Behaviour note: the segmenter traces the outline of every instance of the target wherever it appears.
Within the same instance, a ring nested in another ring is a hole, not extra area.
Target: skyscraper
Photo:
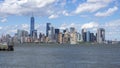
[[[47,23],[46,26],[46,36],[48,37],[50,29],[50,27],[51,23]]]
[[[90,42],[95,42],[96,40],[96,35],[95,37],[94,33],[90,33]]]
[[[75,32],[75,28],[74,27],[70,27],[70,33],[71,33]]]
[[[55,29],[55,34],[59,34],[60,30],[61,29]]]
[[[77,32],[74,32],[70,34],[70,43],[73,44],[77,44]]]
[[[86,37],[87,39],[86,33],[87,35],[87,30],[86,29],[82,29],[82,38],[83,42],[86,42],[87,41]]]
[[[53,42],[55,33],[55,31],[54,27],[50,27],[50,32],[49,36],[51,41]]]
[[[57,43],[58,41],[58,36],[60,32],[60,29],[55,29],[55,39]]]
[[[35,21],[33,15],[30,20],[30,36],[33,37],[33,33],[35,29],[34,28],[34,23]]]
[[[90,31],[87,31],[86,34],[86,41],[89,42],[90,42]]]
[[[103,28],[99,28],[97,31],[97,42],[100,43],[104,43],[105,39],[105,29]]]

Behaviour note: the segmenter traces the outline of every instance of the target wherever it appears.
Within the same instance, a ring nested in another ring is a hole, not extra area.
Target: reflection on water
[[[71,45],[63,46],[62,45],[56,46],[37,46],[27,46],[21,45],[23,46],[15,46],[15,51],[13,52],[0,52],[0,68],[119,68],[120,66],[120,47],[119,45],[111,46],[109,45],[105,46],[99,46],[95,45],[83,46],[74,45],[70,46]]]

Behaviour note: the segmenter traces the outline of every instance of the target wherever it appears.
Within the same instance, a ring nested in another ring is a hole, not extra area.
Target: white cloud
[[[8,33],[16,33],[18,31],[15,29],[11,29],[13,30],[8,30]]]
[[[95,22],[91,22],[89,23],[84,24],[80,27],[82,28],[86,28],[86,29],[90,28],[94,28],[99,27],[99,24]]]
[[[30,15],[32,12],[37,15],[45,16],[48,15],[46,16],[51,15],[46,11],[48,10],[55,11],[51,8],[53,8],[53,5],[52,4],[56,1],[54,0],[6,0],[0,4],[1,8],[1,9],[0,15],[2,16],[11,14],[20,15]]]
[[[105,23],[105,26],[108,27],[113,27],[118,28],[119,27],[120,29],[120,19],[117,19],[119,20],[115,20],[110,22]]]
[[[2,28],[3,27],[0,27],[0,31]]]
[[[66,23],[63,23],[59,28],[62,30],[67,29],[65,28],[69,28],[68,27]]]
[[[76,15],[77,14],[84,12],[94,12],[102,8],[106,7],[106,5],[101,3],[82,3],[84,4],[80,4],[75,11]]]
[[[54,15],[51,15],[47,18],[51,19],[58,18],[58,15],[52,14]]]
[[[64,16],[71,16],[71,14],[66,11],[65,9],[62,13]]]
[[[79,5],[74,12],[76,14],[78,14],[84,12],[93,12],[97,11],[102,8],[104,8],[108,6],[108,4],[112,2],[112,0],[87,0],[87,2],[80,4]]]
[[[114,0],[87,0],[87,2],[91,2],[95,3],[96,2],[100,2],[109,3],[113,1]]]
[[[7,20],[8,19],[4,18],[0,21],[3,23],[7,22]]]
[[[67,1],[65,0],[61,0],[62,2],[61,1],[61,6],[64,7],[65,6]]]
[[[94,15],[100,17],[109,16],[114,13],[114,12],[118,10],[118,7],[114,6],[116,7],[110,8],[106,11],[104,12],[98,12]]]

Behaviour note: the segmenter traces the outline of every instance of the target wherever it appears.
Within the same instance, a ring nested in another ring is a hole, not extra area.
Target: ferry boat
[[[0,44],[0,51],[14,51],[13,44],[8,44],[5,42],[1,43]]]

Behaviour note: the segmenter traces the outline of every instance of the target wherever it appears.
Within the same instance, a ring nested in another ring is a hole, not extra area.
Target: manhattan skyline
[[[30,34],[30,17],[32,16],[32,12],[35,19],[35,29],[39,32],[37,33],[41,32],[45,34],[46,32],[46,23],[52,23],[52,27],[53,26],[62,30],[71,27],[75,27],[78,32],[82,32],[81,31],[82,28],[86,28],[91,31],[96,33],[96,29],[99,28],[105,28],[106,32],[106,40],[115,40],[115,39],[120,41],[120,5],[120,1],[116,0],[51,0],[47,1],[41,0],[0,0],[0,35],[5,34],[9,34],[14,35],[17,31],[17,29],[22,29],[27,30]]]

